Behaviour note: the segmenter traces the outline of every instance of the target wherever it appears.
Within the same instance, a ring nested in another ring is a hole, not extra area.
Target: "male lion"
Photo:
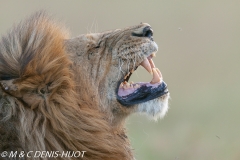
[[[0,43],[0,153],[7,152],[8,156],[2,154],[2,159],[81,159],[81,157],[76,158],[69,156],[62,157],[56,154],[48,156],[42,155],[34,158],[36,151],[59,151],[57,153],[79,151],[86,151],[82,159],[91,160],[130,160],[134,159],[130,145],[124,129],[124,120],[130,113],[139,112],[147,113],[156,119],[164,116],[167,111],[169,94],[166,85],[163,81],[160,71],[156,68],[152,59],[157,51],[157,46],[152,37],[153,32],[150,26],[144,23],[124,29],[91,34],[81,35],[75,38],[69,39],[65,31],[55,23],[43,12],[37,12],[31,17],[12,28],[7,35],[3,36]],[[140,65],[152,74],[153,78],[151,82],[128,83],[130,76]],[[13,158],[8,154],[17,152],[17,155]],[[24,152],[26,156],[20,156]]]

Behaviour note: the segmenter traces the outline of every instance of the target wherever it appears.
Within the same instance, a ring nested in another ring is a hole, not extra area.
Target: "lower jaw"
[[[150,118],[156,120],[160,119],[158,118],[163,118],[166,114],[168,110],[169,107],[168,106],[169,93],[166,94],[158,98],[142,103],[138,105],[137,104],[136,112],[145,114]]]
[[[143,83],[140,88],[139,88],[132,93],[127,95],[119,95],[119,91],[121,94],[121,90],[118,90],[117,95],[117,100],[123,105],[127,107],[133,106],[133,105],[142,103],[147,102],[156,98],[163,96],[168,93],[167,86],[165,82],[163,80],[161,83],[155,84]]]

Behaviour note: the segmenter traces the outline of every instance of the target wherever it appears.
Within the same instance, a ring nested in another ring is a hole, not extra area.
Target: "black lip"
[[[141,103],[154,99],[158,97],[160,97],[168,93],[168,91],[164,91],[167,89],[167,84],[163,81],[158,87],[154,88],[150,86],[148,87],[145,85],[142,86],[136,90],[138,92],[135,92],[126,96],[122,97],[117,94],[117,100],[123,105],[127,107],[129,107],[133,105]],[[117,90],[118,92],[118,89]]]

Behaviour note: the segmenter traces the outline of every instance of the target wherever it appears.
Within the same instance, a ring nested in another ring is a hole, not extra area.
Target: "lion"
[[[164,116],[168,109],[169,92],[159,69],[155,67],[153,60],[158,48],[153,39],[153,30],[149,24],[144,23],[123,29],[117,29],[100,33],[84,34],[70,39],[65,28],[60,26],[45,12],[40,11],[14,26],[6,35],[2,36],[0,43],[0,138],[0,153],[4,151],[9,153],[12,151],[17,152],[17,157],[13,158],[5,156],[5,159],[81,159],[74,157],[34,157],[33,153],[23,157],[18,156],[21,152],[25,153],[40,151],[56,151],[60,152],[69,151],[85,151],[83,159],[88,160],[134,160],[133,152],[125,130],[124,124],[126,117],[133,113],[145,113],[156,120]],[[153,77],[151,82],[129,82],[129,78],[139,66],[144,67]]]

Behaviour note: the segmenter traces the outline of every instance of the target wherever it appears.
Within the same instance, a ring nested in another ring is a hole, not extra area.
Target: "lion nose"
[[[144,25],[141,27],[140,27],[132,32],[132,36],[143,37],[147,37],[151,38],[153,35],[153,31],[150,25],[146,24],[142,24]]]
[[[150,26],[148,26],[144,28],[143,31],[142,36],[145,37],[152,37],[153,35],[153,31]]]

